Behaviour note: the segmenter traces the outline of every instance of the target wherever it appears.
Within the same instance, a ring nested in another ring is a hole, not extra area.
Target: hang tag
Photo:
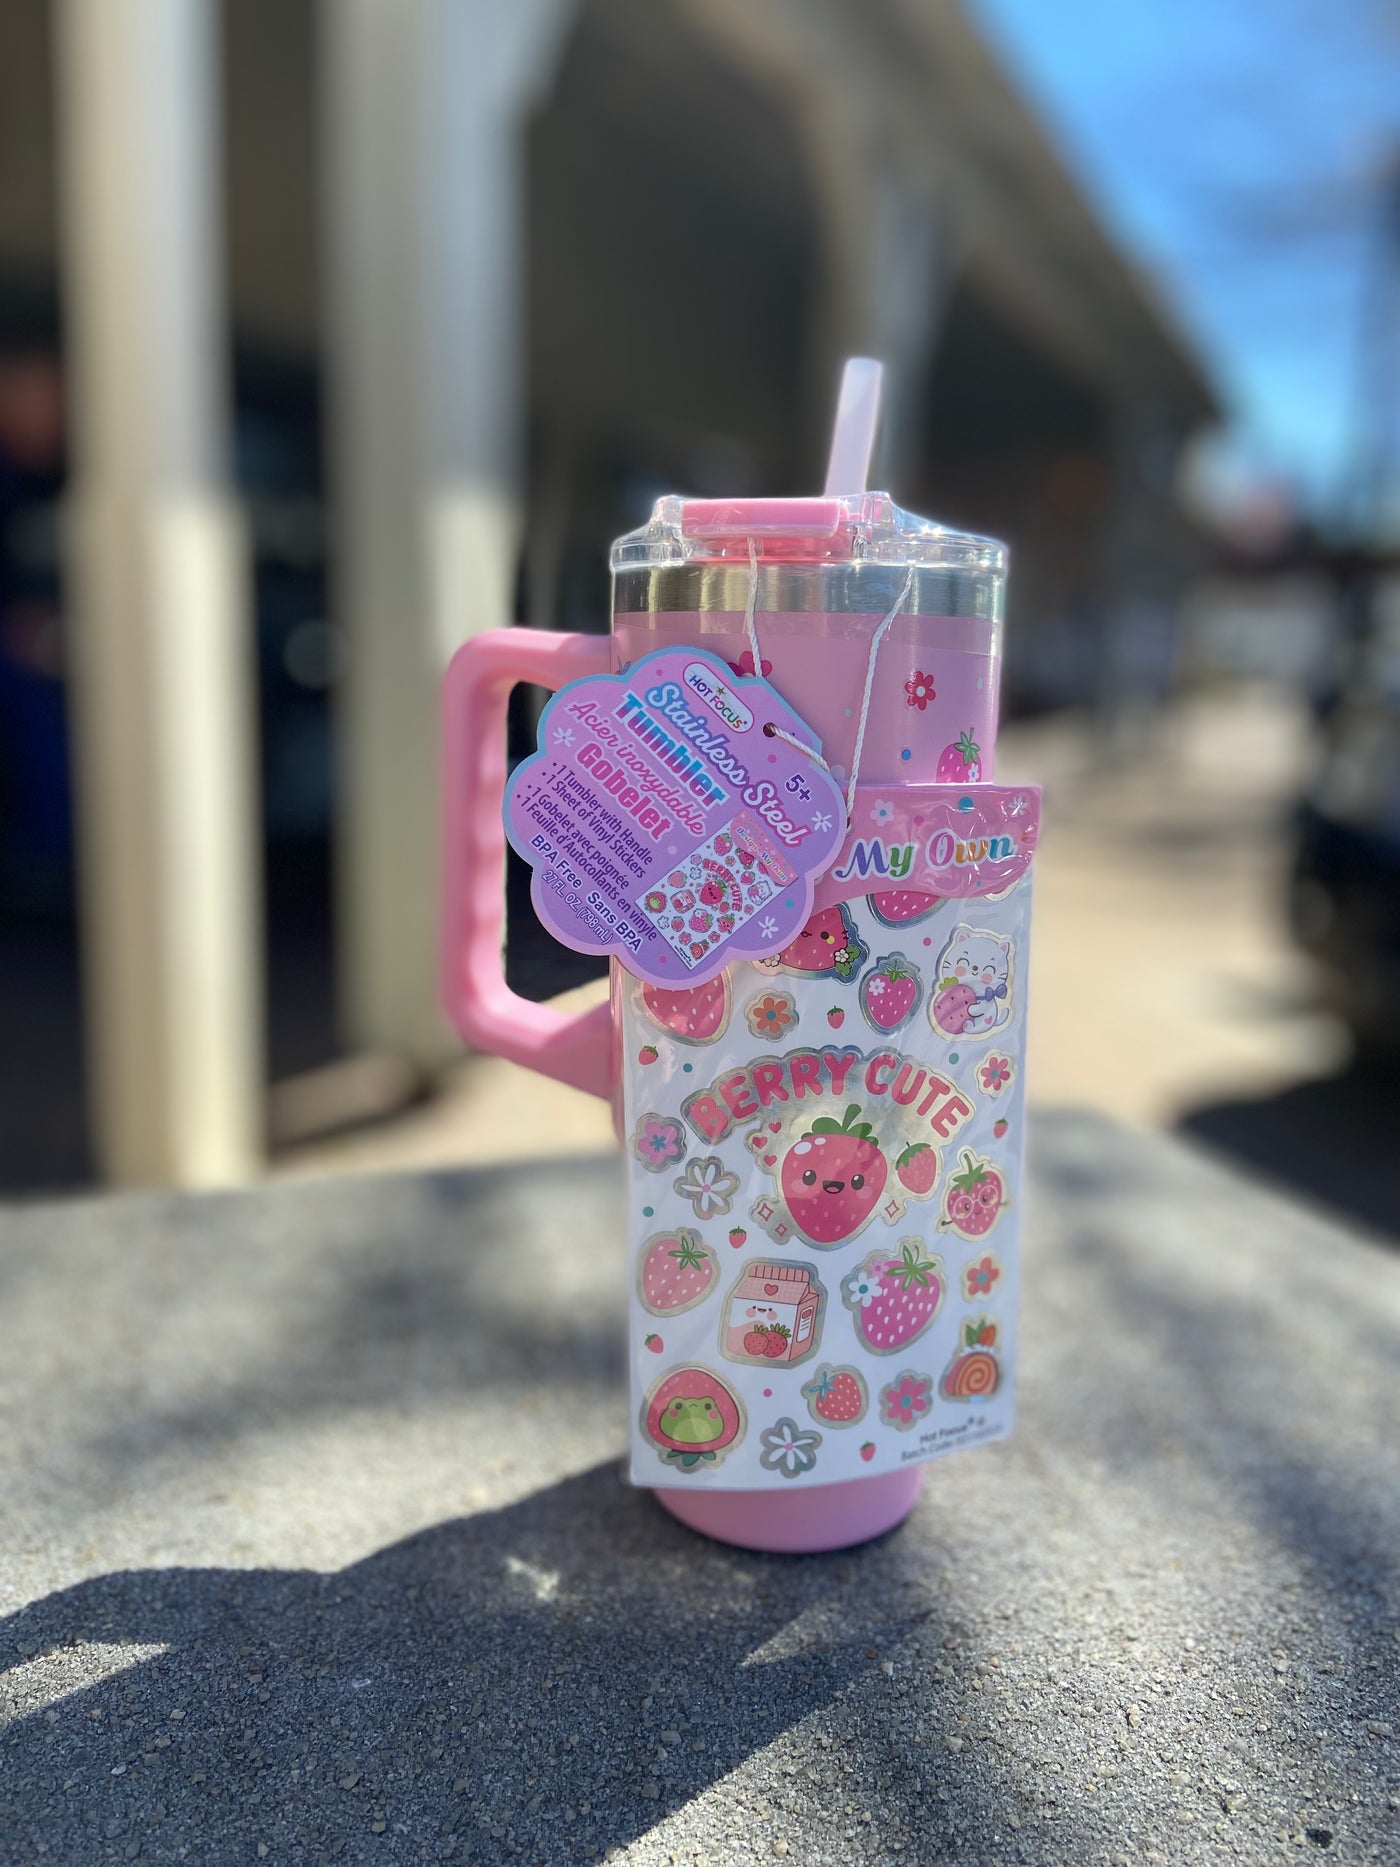
[[[538,751],[520,765],[507,785],[503,813],[509,842],[533,868],[532,899],[542,921],[563,944],[581,952],[615,955],[630,972],[657,985],[698,985],[737,959],[761,959],[784,948],[810,915],[815,878],[827,867],[846,834],[845,807],[838,786],[802,747],[821,748],[815,734],[763,679],[737,677],[725,662],[705,651],[675,646],[646,655],[623,674],[588,676],[558,691],[542,714]],[[796,747],[765,728],[789,732],[804,743]]]

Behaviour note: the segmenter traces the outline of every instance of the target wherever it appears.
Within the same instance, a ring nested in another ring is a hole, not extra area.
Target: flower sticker
[[[883,1286],[884,1256],[880,1255],[862,1265],[844,1281],[843,1285],[850,1307],[868,1307],[879,1299]]]
[[[729,1214],[739,1184],[738,1175],[725,1169],[722,1159],[715,1154],[701,1158],[692,1158],[688,1164],[685,1173],[673,1183],[675,1192],[690,1202],[697,1220],[704,1221]]]
[[[737,676],[753,678],[756,673],[752,651],[746,651],[736,660],[731,660],[727,664]],[[766,657],[761,657],[759,666],[762,678],[770,677],[773,670],[773,663]]]
[[[813,1470],[817,1461],[817,1451],[822,1441],[822,1434],[812,1429],[799,1427],[793,1419],[784,1417],[759,1434],[761,1449],[759,1460],[761,1467],[789,1479],[796,1478]]]
[[[904,683],[908,706],[923,711],[936,696],[936,692],[933,677],[921,671],[915,671],[912,678]]]
[[[902,1432],[907,1431],[924,1420],[930,1411],[933,1385],[933,1377],[907,1369],[900,1372],[896,1379],[881,1390],[879,1398],[882,1421]]]
[[[989,1296],[1002,1274],[1000,1265],[992,1255],[988,1254],[967,1265],[962,1272],[963,1293],[966,1300]]]
[[[647,1171],[655,1173],[682,1159],[687,1151],[685,1132],[679,1120],[646,1112],[641,1116],[631,1137],[631,1147],[637,1159]]]
[[[983,1090],[988,1094],[1000,1095],[1014,1077],[1014,1064],[1010,1057],[1003,1054],[989,1054],[980,1067],[979,1076]]]
[[[798,1021],[798,1013],[793,996],[786,992],[768,992],[753,1000],[746,1011],[746,1021],[754,1037],[776,1040],[795,1027]]]
[[[892,821],[896,815],[894,807],[888,800],[878,799],[869,811],[870,819],[877,825],[881,826]]]

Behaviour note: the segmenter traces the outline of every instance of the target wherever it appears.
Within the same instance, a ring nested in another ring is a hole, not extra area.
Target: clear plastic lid
[[[956,531],[903,510],[884,492],[783,499],[700,500],[671,495],[657,501],[647,524],[615,541],[610,559],[614,572],[749,562],[750,540],[761,563],[797,566],[872,566],[957,571],[998,581],[1006,575],[1007,547],[994,539]]]

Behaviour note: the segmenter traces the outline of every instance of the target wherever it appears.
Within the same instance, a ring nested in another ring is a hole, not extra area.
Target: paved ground
[[[7,1219],[0,1257],[0,1862],[575,1862],[619,1849],[626,1862],[1137,1863],[1395,1862],[1400,1853],[1400,1268],[1392,1254],[1255,1191],[1179,1146],[1080,1117],[1039,1121],[1019,1432],[1013,1441],[938,1467],[911,1522],[875,1547],[829,1558],[769,1559],[701,1543],[621,1482],[620,1259],[611,1168],[601,1162],[273,1188],[199,1203],[159,1197],[27,1211]]]

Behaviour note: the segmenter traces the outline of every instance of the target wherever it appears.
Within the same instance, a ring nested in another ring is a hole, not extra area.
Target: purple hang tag
[[[776,726],[819,752],[821,742],[765,680],[737,677],[726,663],[708,652],[676,647],[649,653],[623,674],[584,677],[557,692],[541,717],[538,751],[519,766],[507,785],[503,816],[510,843],[533,868],[532,899],[539,917],[564,945],[583,952],[615,955],[633,975],[660,985],[698,985],[735,960],[764,958],[787,945],[810,912],[815,879],[829,863],[845,834],[845,805],[837,784],[804,749],[764,730]]]

